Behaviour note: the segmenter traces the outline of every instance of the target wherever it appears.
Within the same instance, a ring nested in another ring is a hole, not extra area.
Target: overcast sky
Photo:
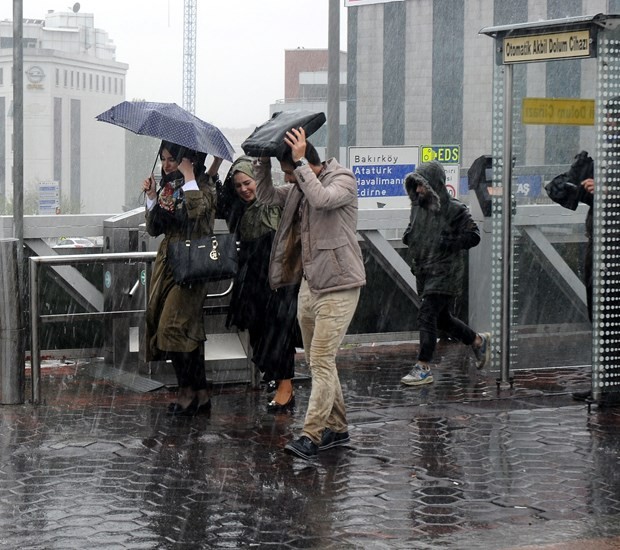
[[[196,115],[220,127],[248,127],[264,122],[269,116],[269,104],[284,98],[284,50],[299,48],[327,48],[328,0],[198,0],[196,90]],[[94,14],[95,27],[106,30],[116,46],[116,60],[128,64],[126,99],[139,98],[154,101],[182,102],[183,0],[82,0],[80,12]],[[48,10],[69,11],[74,3],[69,0],[23,0],[24,18],[43,18]],[[0,19],[13,19],[13,0],[0,0]],[[346,51],[346,11],[341,0],[341,50]]]

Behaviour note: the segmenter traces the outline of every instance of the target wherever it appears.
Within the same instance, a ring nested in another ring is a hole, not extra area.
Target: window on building
[[[110,77],[108,77],[108,92],[111,93],[112,91],[112,86],[111,81],[112,83],[112,78]]]
[[[55,83],[57,87],[60,85],[60,70],[57,68],[56,67],[55,74]]]
[[[82,89],[86,89],[86,73],[82,73]]]
[[[2,86],[4,84],[3,79],[3,68],[0,68],[0,86]]]
[[[96,82],[95,91],[99,91],[99,75],[96,75]]]
[[[93,86],[93,75],[91,74],[89,74],[89,88],[92,92]]]
[[[101,78],[101,91],[104,92],[105,92],[105,78],[103,75]]]
[[[68,81],[68,71],[66,70],[64,70],[64,87],[67,87]]]
[[[72,89],[74,86],[74,71],[70,71],[70,85]]]

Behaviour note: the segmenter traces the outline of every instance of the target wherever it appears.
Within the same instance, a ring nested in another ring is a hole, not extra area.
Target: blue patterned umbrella
[[[105,122],[125,128],[137,134],[149,136],[172,142],[187,148],[232,161],[234,153],[234,149],[220,130],[211,124],[200,119],[174,103],[164,103],[137,101],[125,101],[96,116],[97,120]]]

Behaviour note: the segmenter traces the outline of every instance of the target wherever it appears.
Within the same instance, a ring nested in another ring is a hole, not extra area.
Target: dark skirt
[[[233,325],[242,330],[248,330],[252,349],[252,360],[263,374],[263,380],[268,381],[292,378],[294,374],[294,363],[295,347],[300,341],[300,333],[297,322],[297,295],[299,287],[295,286],[274,290],[269,287],[268,276],[269,259],[274,232],[269,233],[251,241],[242,241],[239,256],[239,271],[234,284],[227,321],[227,328]]]

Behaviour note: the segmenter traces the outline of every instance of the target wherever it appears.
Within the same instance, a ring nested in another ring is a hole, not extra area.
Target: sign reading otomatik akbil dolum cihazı
[[[530,35],[514,37],[508,36],[503,39],[503,64],[564,59],[589,57],[592,55],[591,48],[592,41],[589,30],[575,30],[577,31],[551,33],[536,35]]]

